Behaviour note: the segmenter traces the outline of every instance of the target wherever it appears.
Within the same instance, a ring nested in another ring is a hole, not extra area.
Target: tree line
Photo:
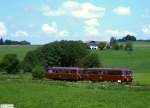
[[[101,50],[107,49],[118,50],[132,51],[133,49],[133,43],[131,42],[136,41],[136,37],[134,36],[128,35],[126,36],[121,39],[116,39],[116,37],[112,37],[110,38],[110,42],[109,43],[105,42],[101,42],[98,44],[98,48]]]
[[[27,41],[23,40],[25,41],[15,41],[6,39],[4,42],[3,38],[1,38],[0,41],[0,45],[30,45],[31,43]]]

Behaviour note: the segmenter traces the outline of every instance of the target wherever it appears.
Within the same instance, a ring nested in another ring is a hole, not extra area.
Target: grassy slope
[[[23,46],[17,45],[11,45],[13,46],[3,45],[5,46],[0,45],[0,61],[4,55],[10,53],[14,53],[18,55],[19,59],[21,59],[22,60],[25,55],[28,51],[36,49],[36,48],[40,46],[34,45],[25,45],[27,46],[21,45]]]
[[[100,54],[100,58],[102,61],[104,65],[104,67],[121,68],[128,68],[132,70],[133,72],[134,77],[135,75],[135,79],[138,83],[141,80],[142,83],[150,83],[150,65],[149,67],[150,61],[150,47],[135,47],[134,51],[130,53],[128,53],[124,51],[114,51],[110,50],[106,51],[101,51]]]
[[[0,104],[3,103],[13,103],[15,106],[15,108],[89,108],[93,107],[94,108],[101,108],[99,107],[106,108],[149,108],[150,104],[149,102],[150,98],[150,90],[148,89],[121,89],[123,88],[110,89],[104,88],[106,89],[86,87],[82,87],[82,85],[79,87],[73,87],[70,85],[67,86],[59,84],[49,83],[23,81],[7,80],[4,81],[0,81]]]
[[[106,108],[150,108],[150,89],[146,89],[141,87],[139,88],[123,89],[125,88],[103,88],[103,86],[99,88],[100,83],[98,83],[97,87],[93,87],[94,83],[90,83],[87,87],[85,83],[79,83],[65,82],[66,84],[63,82],[47,82],[31,81],[31,76],[26,75],[23,77],[27,80],[10,80],[12,79],[2,80],[4,78],[0,76],[0,104],[7,103],[14,104],[16,108],[72,108],[101,108],[99,107]],[[138,43],[137,47],[131,54],[127,54],[126,52],[122,51],[104,51],[100,52],[100,57],[102,60],[105,67],[114,67],[131,68],[134,73],[136,82],[145,83],[150,83],[150,74],[149,69],[150,71],[149,63],[150,65],[150,60],[149,51],[150,47],[139,47],[138,45],[141,43]],[[1,47],[0,45],[0,59],[7,53],[17,53],[20,59],[22,59],[26,52],[30,50],[34,50],[37,46],[5,46]],[[23,76],[18,76],[21,77]]]
[[[133,70],[133,75],[135,76],[134,81],[146,84],[150,84],[150,65],[149,67],[150,61],[150,43],[148,42],[138,42],[134,43],[135,48],[133,52],[129,54],[127,52],[123,51],[114,51],[110,50],[102,51],[98,52],[100,53],[100,59],[102,60],[104,67],[110,67],[115,68],[113,67],[120,68],[131,68],[129,69]],[[0,61],[5,54],[10,53],[16,53],[20,59],[24,59],[23,58],[28,51],[36,49],[36,48],[40,46],[0,46]]]

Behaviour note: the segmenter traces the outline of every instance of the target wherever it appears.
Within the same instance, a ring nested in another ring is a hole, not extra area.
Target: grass
[[[9,75],[2,73],[0,75],[0,104],[8,103],[10,104],[14,104],[16,108],[92,108],[90,107],[97,108],[141,108],[141,107],[146,108],[150,108],[150,102],[149,104],[150,98],[150,66],[149,68],[150,60],[150,50],[149,43],[141,43],[137,42],[139,43],[135,43],[135,48],[132,53],[128,53],[124,51],[115,51],[109,50],[103,51],[99,51],[100,58],[104,66],[104,67],[115,68],[130,68],[133,72],[134,80],[133,85],[119,85],[121,84],[103,82],[101,83],[81,82],[77,82],[55,81],[46,81],[48,80],[38,81],[32,80],[31,74],[25,74]],[[10,53],[16,53],[21,61],[25,55],[29,51],[35,49],[40,46],[0,46],[0,60],[5,54]]]
[[[120,51],[109,50],[99,51],[100,58],[104,67],[113,68],[128,68],[132,70],[133,71],[134,81],[135,82],[145,84],[150,84],[150,65],[149,67],[150,61],[150,42],[135,42],[134,44],[134,48],[133,52],[129,53],[128,52],[119,50]],[[25,55],[28,51],[36,49],[36,48],[40,46],[34,45],[30,45],[32,46],[0,46],[0,61],[4,55],[8,53],[16,53],[21,61]]]
[[[40,46],[37,45],[0,45],[0,61],[2,59],[5,54],[12,53],[17,54],[18,58],[21,60],[22,60],[26,53],[29,51],[36,49],[36,48]]]
[[[131,89],[126,88],[118,87],[110,89],[111,88],[99,88],[91,87],[93,84],[90,83],[88,86],[84,87],[85,83],[63,82],[64,81],[59,82],[56,81],[52,83],[43,81],[39,81],[19,80],[0,80],[0,104],[7,103],[14,104],[16,108],[92,108],[90,107],[97,108],[101,108],[99,107],[106,108],[141,108],[141,107],[145,108],[149,108],[150,106],[149,99],[150,101],[150,88],[147,89],[143,88],[144,89],[138,88],[129,88]],[[77,86],[72,86],[72,84],[74,84]]]

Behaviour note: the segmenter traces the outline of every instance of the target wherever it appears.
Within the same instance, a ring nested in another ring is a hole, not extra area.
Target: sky
[[[34,44],[42,44],[50,42],[57,40],[80,40],[87,41],[91,40],[102,41],[108,41],[112,35],[118,38],[122,38],[128,34],[136,36],[139,39],[150,39],[150,0],[0,0],[0,37],[3,37],[5,39],[18,40],[16,41],[26,40]]]

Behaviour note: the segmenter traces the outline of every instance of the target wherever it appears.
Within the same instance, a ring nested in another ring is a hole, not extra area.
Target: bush
[[[90,68],[94,67],[98,67],[96,68],[101,67],[102,67],[102,64],[99,58],[99,57],[98,53],[94,52],[92,53],[91,53],[85,57],[81,60],[80,65],[82,67],[92,67]]]
[[[128,51],[132,51],[133,50],[133,46],[131,41],[127,41],[125,45],[125,50]]]
[[[44,68],[41,66],[35,66],[35,68],[33,68],[32,73],[32,77],[35,79],[43,79],[44,75],[45,76],[44,72]]]
[[[98,45],[99,49],[102,50],[106,47],[107,43],[105,42],[100,42]]]
[[[124,49],[124,45],[122,44],[119,45],[120,48],[119,49],[123,50]]]
[[[69,67],[73,66],[77,66],[79,61],[88,54],[88,50],[86,45],[79,41],[66,41],[62,40],[64,41],[56,41],[45,45],[38,49],[34,51],[28,52],[25,57],[23,62],[24,70],[24,71],[29,72],[31,72],[33,67],[34,68],[37,65],[42,65],[43,67],[54,66]]]
[[[3,70],[7,72],[8,74],[12,74],[20,72],[19,71],[19,60],[16,55],[17,54],[6,54],[3,58],[1,62],[1,66]]]
[[[24,72],[32,72],[32,68],[36,66],[36,65],[40,65],[44,64],[43,61],[44,61],[43,57],[39,56],[41,55],[40,49],[36,49],[38,50],[28,52],[24,58],[23,62],[21,63],[21,67]]]

